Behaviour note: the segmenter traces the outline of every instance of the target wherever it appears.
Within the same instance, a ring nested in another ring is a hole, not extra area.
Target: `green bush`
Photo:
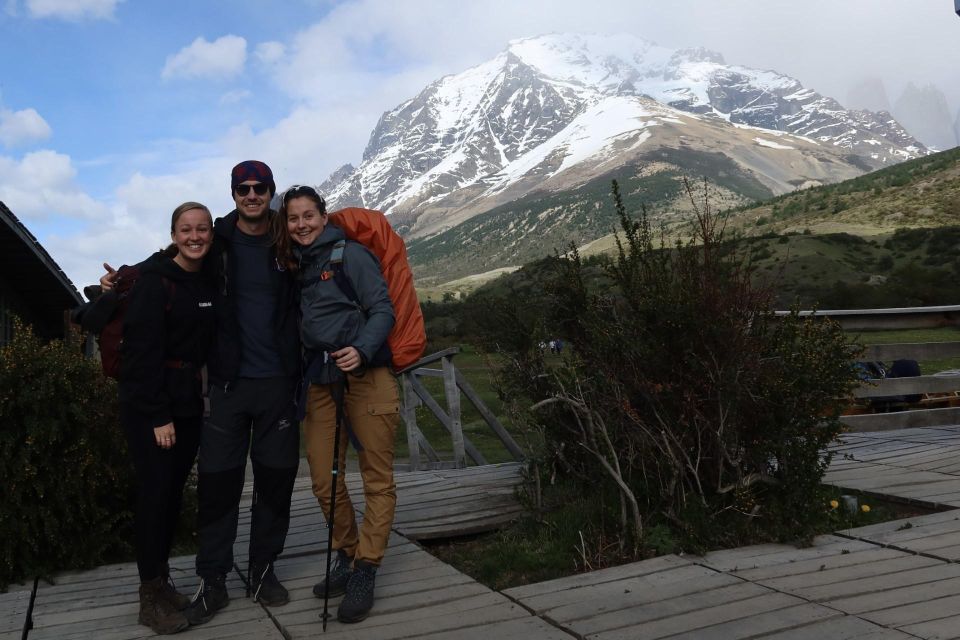
[[[12,341],[0,349],[0,473],[5,483],[0,511],[0,589],[31,576],[48,576],[59,570],[92,566],[130,547],[119,532],[128,527],[131,517],[129,508],[132,473],[127,460],[126,443],[118,422],[115,384],[102,376],[98,362],[83,357],[77,340],[42,342],[28,326],[16,321]]]
[[[840,432],[839,407],[855,382],[849,362],[855,353],[837,324],[792,314],[778,319],[772,312],[772,291],[752,284],[746,258],[722,238],[723,220],[708,210],[696,209],[691,238],[672,247],[656,246],[644,212],[638,221],[627,215],[615,184],[614,195],[622,227],[617,258],[605,266],[614,287],[601,291],[586,285],[583,263],[573,247],[568,258],[557,259],[546,321],[572,348],[562,364],[546,368],[536,354],[509,352],[503,374],[512,393],[533,403],[531,423],[542,438],[542,448],[532,456],[544,486],[557,477],[580,482],[581,490],[596,496],[599,485],[610,487],[618,502],[620,542],[627,555],[642,555],[672,539],[687,551],[764,540],[807,540],[825,523],[825,494],[820,481],[830,459],[824,449]]]

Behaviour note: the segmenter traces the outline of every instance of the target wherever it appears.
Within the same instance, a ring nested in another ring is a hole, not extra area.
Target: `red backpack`
[[[395,323],[386,341],[392,353],[392,370],[398,372],[416,363],[423,355],[427,342],[423,315],[417,297],[403,239],[396,232],[382,212],[361,208],[351,207],[330,213],[330,221],[343,230],[347,238],[363,244],[379,259],[381,268],[395,312]]]
[[[83,329],[96,335],[101,358],[102,369],[105,376],[116,379],[120,378],[121,349],[123,338],[123,327],[125,313],[129,304],[129,297],[141,273],[138,265],[123,265],[116,271],[117,275],[112,289],[104,293],[88,304],[84,310],[76,318]],[[171,308],[174,284],[163,277],[163,283],[168,292],[165,311],[169,312]]]

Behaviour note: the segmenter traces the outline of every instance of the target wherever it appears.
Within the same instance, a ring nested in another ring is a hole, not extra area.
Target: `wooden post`
[[[413,371],[402,374],[400,378],[403,397],[401,409],[401,418],[405,424],[409,454],[410,470],[416,470],[420,468],[419,431],[416,421],[416,410],[420,403],[409,378],[414,375]]]
[[[450,424],[452,441],[456,468],[466,468],[466,459],[464,447],[464,438],[462,430],[460,398],[460,394],[456,378],[456,370],[449,355],[441,359],[442,364],[444,388]]]

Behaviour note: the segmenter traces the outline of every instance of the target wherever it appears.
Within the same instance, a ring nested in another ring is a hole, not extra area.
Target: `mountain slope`
[[[890,163],[927,153],[887,113],[848,110],[781,74],[725,64],[719,55],[703,50],[670,50],[630,36],[553,35],[517,41],[495,58],[468,71],[436,81],[411,100],[384,114],[371,136],[361,165],[326,182],[331,206],[361,205],[393,212],[397,226],[413,238],[434,235],[480,213],[537,192],[557,193],[578,187],[619,167],[636,163],[646,152],[665,147],[721,152],[777,194],[801,185],[833,182]]]

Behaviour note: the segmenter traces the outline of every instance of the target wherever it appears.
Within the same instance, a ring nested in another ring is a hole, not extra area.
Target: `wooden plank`
[[[452,426],[451,419],[442,409],[429,392],[416,377],[410,377],[411,383],[416,393],[452,436],[454,427]],[[465,452],[478,464],[485,464],[484,458],[479,452],[466,435],[462,436]]]
[[[467,629],[459,629],[456,633],[452,634],[446,632],[421,636],[407,636],[415,637],[425,640],[447,640],[452,637],[462,640],[489,640],[493,638],[500,640],[571,640],[571,635],[560,630],[546,622],[535,618],[525,618],[486,625],[474,626]]]
[[[429,355],[422,358],[412,365],[396,373],[400,374],[413,371],[419,368],[440,360],[445,357],[452,357],[461,351],[459,346],[454,346]]]
[[[415,469],[420,467],[420,449],[422,436],[416,421],[416,408],[420,404],[409,381],[410,374],[403,374],[400,378],[403,401],[401,407],[401,418],[405,426],[410,464]]]
[[[856,432],[881,431],[896,429],[931,427],[949,425],[954,425],[960,423],[960,407],[949,407],[947,408],[920,410],[912,410],[888,413],[841,416],[840,420],[848,430]]]
[[[895,574],[898,578],[906,573],[933,567],[941,568],[944,562],[936,559],[902,553],[893,557],[862,564],[848,565],[826,568],[821,571],[808,572],[757,579],[756,582],[777,590],[805,596],[811,593],[820,593],[822,587],[832,588],[855,580],[858,588],[870,579],[875,579]]]
[[[940,617],[936,619],[902,627],[903,631],[911,634],[915,637],[926,638],[957,638],[960,627],[960,615],[954,614]]]
[[[756,545],[707,553],[699,562],[717,570],[735,572],[780,564],[861,551],[876,548],[868,542],[827,535],[816,538],[812,546],[800,548],[792,545],[780,544]]]
[[[457,468],[462,468],[466,466],[466,458],[464,450],[464,436],[462,428],[460,394],[456,382],[456,370],[453,365],[450,357],[442,357],[443,383],[447,409],[447,414],[450,420],[450,431],[452,440],[454,459]],[[485,464],[485,462],[475,458],[477,464]]]
[[[896,630],[884,628],[856,617],[846,616],[821,621],[808,625],[764,636],[764,640],[912,640],[916,637]]]
[[[599,630],[593,625],[588,626],[582,622],[571,624],[570,628],[578,633],[592,633],[599,640],[634,640],[675,636],[686,633],[695,638],[696,632],[721,623],[737,620],[743,620],[761,614],[778,611],[804,604],[801,599],[781,593],[767,593],[753,598],[736,601],[736,606],[731,606],[731,602],[715,602],[697,609],[685,612],[681,615],[650,621],[638,626],[626,626],[625,623],[632,620],[634,616],[633,610],[624,610],[591,621],[605,623],[605,628]]]
[[[7,593],[0,593],[0,637],[8,633],[13,637],[20,638],[26,623],[26,618],[32,593],[32,585],[15,585],[9,585]]]
[[[535,584],[515,587],[504,590],[504,594],[513,599],[522,601],[543,594],[560,592],[619,580],[693,565],[690,561],[671,554],[657,557],[652,559],[564,577]]]
[[[737,584],[744,584],[742,580],[699,565],[691,565],[652,573],[555,592],[533,595],[517,600],[538,615],[548,615],[551,619],[564,623],[596,615],[597,611],[609,612],[636,606],[641,603],[676,598],[702,591],[707,591]]]
[[[753,581],[759,581],[811,573],[819,573],[826,570],[840,568],[896,558],[905,556],[903,552],[887,548],[874,547],[853,552],[844,553],[840,552],[834,555],[817,557],[740,570],[734,570],[735,575],[740,578]]]
[[[695,590],[695,585],[688,585],[692,590],[680,597],[660,597],[656,591],[635,592],[633,606],[620,606],[609,612],[599,600],[594,603],[593,615],[557,622],[583,636],[600,637],[592,635],[613,631],[632,631],[636,637],[655,637],[644,634],[649,625],[680,619],[695,612],[721,603],[725,606],[735,606],[742,602],[773,593],[767,589],[755,584],[741,582],[720,587]],[[555,620],[551,615],[548,619]]]
[[[731,621],[699,629],[688,633],[672,636],[676,640],[738,640],[763,636],[781,631],[803,627],[813,623],[837,618],[843,615],[836,611],[816,604],[803,603],[795,606],[768,612],[763,612],[748,618]]]
[[[853,392],[854,397],[864,398],[931,393],[946,393],[960,390],[960,376],[947,376],[926,375],[921,376],[898,378],[888,378],[866,381]]]
[[[796,588],[791,592],[808,600],[820,602],[826,602],[859,594],[875,593],[900,588],[906,585],[940,581],[946,579],[955,579],[960,578],[960,566],[941,562],[939,564],[910,570],[903,570],[871,577],[847,580],[835,583]]]
[[[474,406],[514,458],[516,460],[523,460],[525,455],[522,449],[514,440],[495,416],[486,406],[482,401],[477,393],[459,370],[456,370],[457,382],[459,387]]]
[[[890,361],[898,359],[910,359],[919,361],[936,360],[947,358],[954,358],[960,356],[960,342],[938,342],[934,343],[910,343],[869,345],[860,359],[864,361]]]

